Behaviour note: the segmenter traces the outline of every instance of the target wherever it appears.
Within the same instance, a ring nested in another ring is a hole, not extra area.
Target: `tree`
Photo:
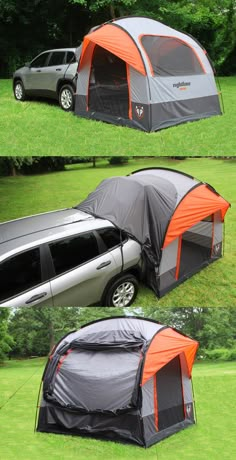
[[[69,158],[65,157],[35,157],[37,156],[31,157],[18,157],[11,156],[9,157],[0,157],[0,175],[7,175],[16,176],[18,173],[23,174],[33,174],[47,172],[59,171],[63,170],[66,163],[69,162]]]
[[[94,307],[81,308],[75,307],[63,307],[59,308],[47,307],[34,307],[32,308],[18,308],[13,314],[10,320],[9,330],[15,342],[11,352],[12,356],[22,357],[37,356],[43,356],[47,355],[56,343],[67,333],[73,330],[78,329],[85,323],[110,316],[121,315],[123,310],[112,308],[102,307],[104,308]]]
[[[212,308],[202,307],[186,308],[182,307],[164,308],[159,308],[143,307],[143,313],[144,315],[160,322],[174,327],[200,342],[200,351],[206,349],[212,349],[220,347],[230,348],[235,346],[236,336],[236,308]]]
[[[87,7],[89,11],[94,12],[96,12],[100,10],[106,10],[109,12],[110,18],[114,19],[114,18],[122,16],[125,14],[130,13],[132,7],[136,5],[137,4],[137,0],[118,0],[118,1],[100,0],[89,1],[83,0],[68,0],[73,3],[78,4],[82,6]]]
[[[14,345],[14,343],[13,339],[9,333],[8,330],[8,322],[10,314],[10,310],[5,308],[0,308],[0,363],[5,360]]]

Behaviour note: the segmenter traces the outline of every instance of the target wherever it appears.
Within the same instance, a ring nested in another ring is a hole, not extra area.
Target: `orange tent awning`
[[[114,25],[110,24],[106,24],[93,32],[89,34],[84,37],[83,45],[81,55],[80,66],[80,70],[83,66],[83,60],[87,47],[90,42],[96,44],[109,51],[121,59],[134,68],[139,72],[144,75],[146,75],[145,67],[139,50],[135,43],[129,35],[125,31],[118,27]]]
[[[184,198],[176,209],[172,217],[167,230],[163,246],[164,248],[180,235],[199,222],[203,219],[218,211],[221,211],[222,221],[230,205],[226,200],[209,188],[205,183],[191,190]]]
[[[158,333],[156,335],[152,341],[147,351],[146,356],[145,362],[143,370],[142,381],[141,385],[143,385],[163,367],[169,362],[177,356],[183,352],[185,355],[188,369],[189,373],[189,377],[191,377],[192,368],[199,343],[181,334],[170,328],[166,328]]]

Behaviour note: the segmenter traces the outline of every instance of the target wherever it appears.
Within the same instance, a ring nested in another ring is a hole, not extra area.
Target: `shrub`
[[[231,361],[236,360],[236,348],[231,349],[223,348],[216,348],[218,349],[208,350],[204,350],[204,354],[206,359],[213,360]]]
[[[122,156],[118,157],[117,156],[113,157],[110,157],[108,161],[109,161],[110,165],[118,165],[127,164],[129,160],[129,158],[127,157]]]

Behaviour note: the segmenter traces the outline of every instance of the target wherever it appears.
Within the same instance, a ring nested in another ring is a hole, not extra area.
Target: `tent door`
[[[181,250],[179,270],[179,278],[185,277],[194,270],[199,268],[210,260],[211,256],[212,248],[212,216],[205,220],[200,222],[194,226],[188,231],[185,232],[182,236]]]
[[[181,372],[180,361],[179,356],[177,356],[157,372],[156,377],[157,392],[158,422],[158,427],[159,431],[169,427],[182,421],[185,419],[184,410],[183,394],[182,387]]]
[[[115,55],[97,45],[95,45],[92,61],[89,84],[88,105],[89,111],[99,112],[114,116],[121,117],[126,119],[129,118],[129,95],[126,63]]]

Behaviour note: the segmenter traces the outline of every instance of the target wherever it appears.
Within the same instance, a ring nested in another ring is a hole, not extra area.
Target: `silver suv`
[[[26,63],[25,66],[17,70],[13,75],[13,89],[15,98],[19,101],[25,101],[29,96],[50,98],[58,100],[60,105],[63,110],[68,111],[74,110],[75,78],[78,65],[75,55],[76,48],[63,48],[61,49],[55,49],[46,51],[40,54],[34,59],[30,63]]]
[[[85,306],[99,304],[110,306],[125,307],[130,305],[135,299],[138,288],[138,281],[142,275],[141,248],[138,243],[116,228],[109,221],[93,217],[88,214],[72,208],[40,214],[11,221],[0,224],[0,307],[36,306]]]

